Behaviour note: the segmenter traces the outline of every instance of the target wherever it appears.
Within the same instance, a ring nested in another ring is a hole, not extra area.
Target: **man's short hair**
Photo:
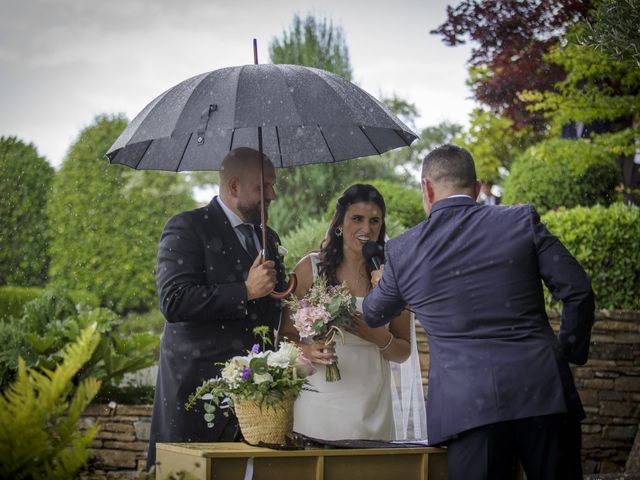
[[[476,174],[474,161],[472,155],[465,149],[455,145],[449,144],[445,144],[433,150],[424,158],[422,168],[422,178],[426,177],[434,183],[452,188],[463,189],[474,189],[476,184]]]

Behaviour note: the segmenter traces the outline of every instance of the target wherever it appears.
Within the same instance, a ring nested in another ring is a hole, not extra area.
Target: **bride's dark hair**
[[[334,285],[338,284],[337,277],[337,270],[344,258],[343,249],[343,236],[337,234],[337,228],[343,225],[346,212],[349,206],[356,203],[365,202],[373,202],[380,208],[382,213],[381,217],[382,219],[380,232],[376,241],[383,247],[385,242],[386,227],[385,223],[386,207],[383,197],[377,189],[371,185],[367,184],[354,184],[346,189],[342,195],[337,200],[333,216],[329,224],[327,235],[321,244],[319,255],[319,273],[325,276],[330,285]],[[367,270],[369,275],[374,268],[367,261]]]

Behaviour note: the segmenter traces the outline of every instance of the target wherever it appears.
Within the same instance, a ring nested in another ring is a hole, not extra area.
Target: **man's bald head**
[[[221,166],[219,174],[220,176],[221,184],[224,184],[233,177],[243,180],[250,171],[260,168],[260,153],[256,150],[246,147],[239,147],[229,152],[223,160]],[[267,156],[263,154],[262,157],[266,164],[272,165]]]
[[[261,202],[260,187],[261,167],[264,167],[264,184],[265,206],[267,210],[271,201],[275,200],[276,196],[274,188],[276,179],[274,167],[268,157],[251,148],[243,147],[232,150],[224,159],[220,171],[220,196],[223,202],[246,222],[260,224],[260,206]]]

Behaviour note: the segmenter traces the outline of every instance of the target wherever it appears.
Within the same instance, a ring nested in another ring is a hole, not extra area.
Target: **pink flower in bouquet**
[[[316,332],[313,327],[316,322],[320,321],[323,325],[328,323],[331,319],[331,316],[324,306],[307,306],[309,307],[300,308],[293,316],[294,325],[298,331],[301,339],[302,338],[312,337]]]

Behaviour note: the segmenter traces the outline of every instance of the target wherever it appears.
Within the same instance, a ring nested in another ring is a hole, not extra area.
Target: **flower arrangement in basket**
[[[286,435],[293,431],[293,403],[302,390],[307,384],[306,377],[315,372],[314,367],[297,346],[290,342],[281,342],[277,351],[266,350],[267,345],[272,345],[268,335],[268,326],[259,326],[252,331],[262,339],[262,352],[259,344],[255,344],[246,356],[236,356],[221,364],[223,368],[220,376],[205,381],[189,398],[185,407],[188,411],[199,400],[204,401],[204,419],[210,428],[214,425],[215,412],[219,409],[224,411],[224,415],[228,415],[228,409],[234,410],[245,440],[251,444],[284,445]]]
[[[356,313],[356,301],[349,291],[345,282],[340,285],[328,286],[326,278],[320,275],[315,280],[307,294],[300,300],[293,296],[285,302],[292,312],[293,323],[299,334],[301,340],[309,338],[316,342],[322,341],[326,344],[331,343],[338,334],[344,342],[344,337],[341,327],[348,326]],[[325,373],[327,382],[339,381],[341,377],[337,360],[326,366]]]

